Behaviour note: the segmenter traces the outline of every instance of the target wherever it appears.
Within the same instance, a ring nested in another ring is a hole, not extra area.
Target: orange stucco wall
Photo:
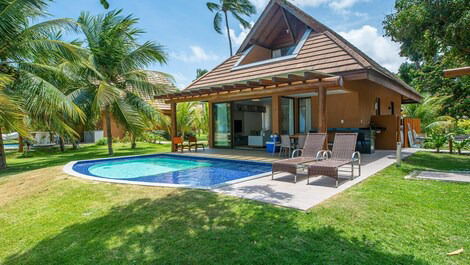
[[[332,95],[327,95],[327,122],[329,128],[354,128],[369,127],[371,116],[375,115],[375,104],[376,98],[380,98],[381,104],[381,115],[390,115],[392,112],[390,108],[391,102],[394,102],[395,115],[399,115],[401,107],[401,95],[367,80],[362,80],[358,81],[345,82],[345,87],[349,93]],[[318,97],[314,96],[312,102],[312,111],[313,127],[317,127]]]

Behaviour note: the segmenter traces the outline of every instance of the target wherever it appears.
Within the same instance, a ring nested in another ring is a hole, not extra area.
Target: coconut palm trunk
[[[3,138],[1,137],[2,133],[2,130],[0,126],[0,169],[5,169],[7,166],[6,160],[6,156],[4,147]]]
[[[231,40],[229,24],[228,20],[227,11],[224,11],[225,20],[227,33],[229,43],[230,55],[231,56],[233,56],[232,42]]]
[[[134,134],[130,134],[131,142],[131,149],[136,149],[136,138]]]
[[[108,154],[112,155],[114,154],[113,150],[112,141],[113,140],[112,136],[111,119],[111,115],[109,110],[106,110],[105,113],[106,132],[107,136]]]
[[[59,136],[59,141],[60,151],[63,152],[65,151],[65,145],[63,136]]]

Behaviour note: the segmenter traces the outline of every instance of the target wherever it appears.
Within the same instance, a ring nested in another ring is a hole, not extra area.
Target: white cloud
[[[183,74],[179,72],[175,73],[171,73],[171,75],[174,79],[175,80],[175,84],[179,89],[183,89],[187,87],[191,81],[189,78],[188,78]]]
[[[400,49],[398,44],[392,41],[388,38],[379,35],[377,28],[369,25],[365,25],[360,28],[351,30],[347,32],[340,32],[339,34],[349,41],[358,48],[380,64],[389,70],[396,73],[401,63],[402,63],[406,60],[404,57],[400,57],[399,54]]]
[[[357,3],[363,1],[368,1],[366,0],[290,0],[292,3],[300,7],[316,7],[322,5],[326,5],[335,10],[343,10],[351,7]],[[252,0],[253,3],[258,10],[261,10],[268,4],[269,0]]]
[[[254,22],[250,22],[251,26],[251,27],[249,28],[245,29],[241,24],[239,25],[240,31],[241,32],[237,35],[235,31],[236,30],[231,29],[229,30],[231,38],[235,47],[240,46],[245,39],[249,32],[250,32],[250,28],[251,28],[254,24]],[[225,34],[224,34],[225,36],[227,35]]]
[[[193,45],[194,46],[190,46],[191,53],[181,52],[176,52],[170,53],[170,56],[178,60],[180,60],[184,62],[193,62],[210,61],[214,61],[219,59],[219,56],[216,55],[210,52],[206,52],[203,48],[199,46]]]

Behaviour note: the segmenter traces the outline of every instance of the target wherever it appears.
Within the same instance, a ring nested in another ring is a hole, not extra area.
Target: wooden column
[[[213,148],[214,127],[213,104],[212,102],[208,102],[208,123],[209,121],[208,128],[208,142],[209,148]]]
[[[318,116],[317,114],[318,129],[320,133],[326,133],[328,128],[327,125],[327,116],[326,118],[327,113],[326,112],[327,108],[326,104],[327,90],[325,87],[319,87],[318,90]]]
[[[280,109],[281,105],[281,98],[279,95],[276,95],[272,96],[272,133],[275,134],[280,134],[281,111]]]
[[[177,135],[177,104],[175,103],[170,103],[171,115],[171,130],[170,134],[171,138],[171,141],[173,141],[173,137],[176,137]],[[174,144],[172,142],[171,146],[171,150],[173,153],[176,149]]]

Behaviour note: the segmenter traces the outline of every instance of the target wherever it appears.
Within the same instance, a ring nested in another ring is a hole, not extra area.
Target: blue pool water
[[[72,169],[77,172],[85,175],[99,178],[140,182],[170,184],[180,184],[191,187],[209,187],[221,184],[227,182],[269,172],[273,169],[270,163],[228,160],[224,159],[205,158],[176,155],[160,154],[155,155],[88,161],[80,161],[73,165]]]
[[[17,144],[4,144],[4,148],[9,150],[10,149],[18,149],[19,145]]]

